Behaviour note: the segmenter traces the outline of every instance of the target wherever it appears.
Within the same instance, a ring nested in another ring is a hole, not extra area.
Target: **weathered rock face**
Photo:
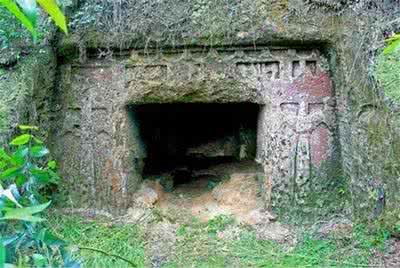
[[[126,58],[109,60],[94,60],[82,65],[68,63],[61,66],[62,84],[57,105],[59,109],[54,136],[55,150],[59,157],[64,177],[71,179],[71,190],[85,203],[99,206],[124,207],[129,205],[131,195],[139,185],[146,151],[139,130],[140,126],[135,118],[135,111],[127,108],[135,104],[158,103],[239,103],[244,102],[257,103],[262,107],[258,117],[257,159],[265,168],[266,178],[265,185],[273,185],[272,196],[274,208],[283,208],[305,203],[305,197],[318,188],[321,177],[331,175],[329,167],[338,166],[339,162],[335,118],[335,99],[326,58],[316,49],[270,49],[266,47],[252,48],[212,49],[204,50],[179,50],[168,53],[154,53],[142,54],[132,50]]]
[[[48,47],[43,49],[30,51],[30,55],[25,56],[19,62],[11,60],[7,61],[7,56],[0,53],[0,57],[4,61],[4,70],[1,62],[0,65],[0,147],[7,145],[8,142],[17,125],[30,123],[40,125],[43,134],[48,131],[50,122],[49,117],[51,115],[50,108],[49,92],[53,87],[56,65],[55,59],[52,52]]]
[[[284,214],[289,214],[286,207],[309,207],[300,211],[310,212],[339,207],[351,195],[352,212],[363,218],[380,215],[383,206],[398,207],[400,145],[398,111],[384,100],[380,89],[370,80],[371,63],[369,59],[376,47],[372,38],[379,38],[380,33],[371,34],[371,29],[382,29],[375,17],[385,18],[385,14],[377,6],[380,1],[288,0],[244,0],[233,3],[227,0],[165,1],[106,1],[89,0],[79,1],[81,12],[72,15],[72,34],[60,40],[58,47],[59,67],[48,50],[42,59],[28,58],[5,75],[0,74],[0,142],[5,143],[17,123],[27,123],[27,119],[47,130],[51,122],[52,130],[50,140],[56,157],[61,163],[61,170],[71,197],[79,206],[105,207],[111,209],[129,206],[129,199],[139,186],[146,152],[135,113],[126,107],[137,104],[182,102],[187,103],[217,103],[240,102],[257,103],[262,107],[258,117],[257,158],[264,167],[266,178],[264,182],[265,204],[273,206]],[[394,15],[399,2],[390,0],[384,3]],[[387,24],[383,30],[395,30],[395,24]],[[81,61],[76,60],[79,49]],[[108,5],[104,9],[97,5]]]

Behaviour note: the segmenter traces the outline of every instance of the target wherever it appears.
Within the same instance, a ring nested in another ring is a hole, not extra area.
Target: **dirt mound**
[[[201,220],[206,221],[218,215],[231,215],[236,218],[239,222],[253,225],[261,223],[267,223],[275,218],[264,208],[260,188],[257,178],[258,173],[233,173],[229,180],[223,181],[212,189],[210,189],[210,176],[205,176],[201,177],[196,180],[186,184],[180,185],[172,192],[163,192],[160,184],[156,182],[146,182],[138,193],[137,202],[144,204],[146,206],[155,206],[164,209],[184,209],[190,211],[192,215],[199,217]]]

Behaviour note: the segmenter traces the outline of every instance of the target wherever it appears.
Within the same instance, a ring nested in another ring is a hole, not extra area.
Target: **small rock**
[[[135,203],[140,206],[147,207],[153,207],[160,199],[163,195],[163,190],[161,185],[156,181],[145,181],[142,185],[140,189],[136,194],[135,192],[134,201]]]
[[[317,233],[322,237],[327,237],[331,235],[332,235],[339,239],[342,238],[347,238],[351,237],[353,228],[351,221],[347,220],[339,220],[341,221],[335,220],[337,221],[331,221],[327,223],[326,223],[320,227]]]
[[[275,223],[259,224],[254,227],[257,237],[257,239],[262,240],[270,240],[275,241],[279,243],[286,243],[291,241],[294,240],[293,236],[290,230],[279,222],[273,222]]]
[[[253,209],[248,215],[244,217],[243,222],[250,225],[254,225],[272,222],[276,220],[276,216],[272,215],[270,212],[263,209]]]

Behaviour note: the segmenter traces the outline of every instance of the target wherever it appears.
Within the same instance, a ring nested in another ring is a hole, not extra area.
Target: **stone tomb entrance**
[[[238,217],[249,217],[249,213],[257,208],[257,199],[261,194],[257,180],[257,175],[262,173],[262,167],[255,162],[257,142],[257,126],[260,107],[253,103],[177,103],[173,104],[151,104],[130,106],[129,110],[135,115],[136,122],[139,127],[140,138],[143,143],[145,154],[142,176],[147,188],[137,195],[158,195],[145,201],[164,208],[189,209],[192,213],[206,220],[221,213],[226,214],[239,213]],[[231,178],[237,176],[237,181],[232,183]],[[263,207],[261,199],[258,206]]]
[[[61,86],[54,99],[53,108],[55,115],[53,125],[52,139],[63,177],[75,203],[84,206],[104,208],[114,211],[132,206],[132,198],[141,187],[143,179],[164,176],[163,183],[165,188],[170,191],[179,186],[198,181],[200,176],[220,177],[212,166],[220,166],[218,170],[231,170],[232,182],[252,181],[245,178],[246,174],[261,174],[257,179],[263,196],[262,207],[290,208],[307,204],[310,194],[327,192],[340,164],[340,157],[336,121],[336,104],[327,61],[318,49],[251,47],[234,48],[175,50],[162,53],[158,51],[126,51],[112,59],[93,58],[86,63],[65,62],[60,66]],[[214,187],[212,178],[207,178],[206,183]],[[220,192],[213,195],[217,199],[221,196]],[[254,159],[261,165],[261,169],[256,165]]]
[[[197,177],[222,175],[226,170],[212,170],[213,167],[223,164],[232,166],[239,165],[243,166],[247,164],[250,168],[254,167],[254,161],[256,156],[257,136],[257,124],[259,109],[257,104],[247,103],[211,104],[203,103],[181,104],[151,104],[134,106],[130,107],[136,118],[140,131],[140,136],[144,144],[146,155],[144,159],[143,179],[158,177],[168,190],[172,190],[173,186],[190,182]]]

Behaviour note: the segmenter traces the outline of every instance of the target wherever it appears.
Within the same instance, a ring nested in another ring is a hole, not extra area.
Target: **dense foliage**
[[[44,219],[37,215],[47,209],[51,202],[46,194],[46,190],[57,184],[59,180],[56,170],[56,162],[48,158],[49,151],[40,139],[31,134],[38,128],[30,126],[18,126],[23,133],[11,141],[11,149],[8,153],[4,148],[0,149],[0,267],[7,263],[29,266],[41,267],[56,266],[74,266],[78,265],[71,258],[67,248],[67,243],[54,236],[42,223]]]
[[[27,0],[23,1],[5,0],[0,0],[0,6],[4,7],[9,13],[15,16],[18,20],[32,35],[34,40],[38,39],[37,38],[38,32],[36,28],[37,24],[38,10],[36,5],[40,5],[44,11],[50,15],[54,22],[60,29],[66,33],[68,32],[65,17],[57,5],[55,0]]]

